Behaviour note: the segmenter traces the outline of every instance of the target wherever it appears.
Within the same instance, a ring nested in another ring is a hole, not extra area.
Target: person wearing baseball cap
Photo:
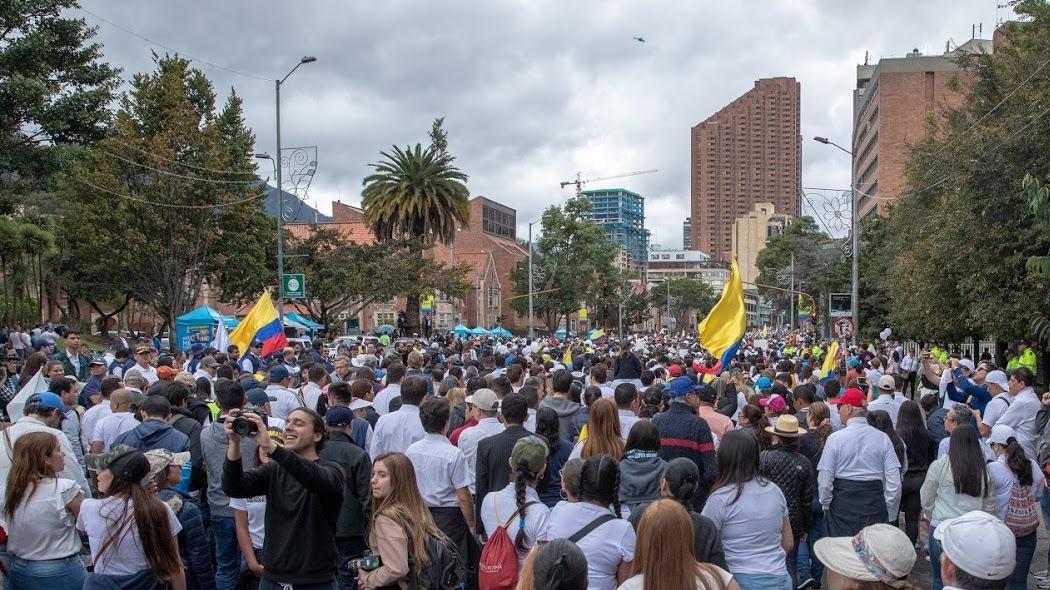
[[[1016,559],[1017,566],[1011,579],[1011,587],[1024,588],[1037,543],[1038,514],[1035,508],[1045,492],[1045,477],[1037,462],[1026,457],[1013,428],[1004,424],[997,424],[992,428],[987,440],[997,459],[987,465],[996,497],[996,514],[1000,520],[1007,523],[1014,535],[1017,547]],[[1028,503],[1032,508],[1027,512],[1023,510],[1010,512],[1011,502],[1014,498]]]
[[[986,437],[990,435],[992,428],[1009,407],[1013,399],[1009,392],[1009,381],[1006,373],[997,369],[988,372],[984,379],[984,385],[990,399],[981,410],[981,416],[976,418],[980,433]],[[982,362],[978,368],[978,375],[982,374],[981,367],[987,367],[988,362]],[[962,386],[964,391],[971,392],[964,382]]]
[[[993,515],[983,511],[971,511],[960,516],[942,521],[933,532],[933,538],[941,547],[940,562],[930,566],[938,567],[946,589],[967,590],[985,590],[1006,589],[1009,582],[1013,586],[1012,575],[1016,568],[1016,537],[1005,524]],[[1019,587],[1025,588],[1027,576],[1026,570],[1021,578]]]
[[[818,490],[819,500],[825,512],[825,523],[828,536],[852,537],[869,525],[888,522],[889,507],[899,505],[901,494],[901,466],[889,436],[868,424],[863,391],[850,387],[838,398],[838,411],[845,427],[828,436],[818,467]]]
[[[883,523],[867,526],[852,537],[825,537],[816,541],[813,548],[815,555],[827,569],[828,586],[833,589],[854,588],[918,590],[907,581],[917,558],[916,551],[905,533],[895,526]]]
[[[899,376],[884,374],[879,379],[877,383],[877,397],[868,404],[868,411],[873,412],[878,410],[882,410],[887,412],[891,419],[892,424],[896,427],[897,419],[901,402],[898,401],[895,396],[898,386]]]
[[[709,489],[715,478],[717,472],[713,433],[707,422],[697,414],[699,403],[699,393],[704,387],[693,382],[691,378],[684,376],[673,379],[665,386],[664,393],[670,393],[671,400],[667,410],[651,418],[661,437],[661,446],[658,453],[661,458],[668,462],[675,458],[684,457],[693,461],[701,474],[701,479],[693,499],[693,506],[696,511],[702,510]]]
[[[136,369],[147,382],[147,385],[151,385],[159,379],[155,368],[150,364],[150,360],[152,353],[152,349],[147,346],[140,346],[135,349],[134,354],[135,364],[128,368],[127,370]]]
[[[96,579],[95,584],[118,585],[118,576],[136,576],[136,586],[146,587],[148,579],[155,578],[148,584],[166,582],[180,588],[185,584],[183,564],[180,558],[176,536],[183,528],[171,507],[146,489],[146,482],[151,470],[151,463],[144,453],[127,446],[116,445],[107,453],[85,455],[85,462],[90,469],[97,470],[98,489],[104,499],[84,499],[77,520],[77,529],[87,534],[94,564],[93,576],[102,575],[105,583]],[[134,530],[136,534],[126,534],[129,529]]]

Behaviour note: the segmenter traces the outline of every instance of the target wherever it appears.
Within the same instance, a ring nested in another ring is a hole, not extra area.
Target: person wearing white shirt
[[[72,448],[67,438],[59,428],[64,418],[65,406],[60,397],[50,392],[45,392],[28,397],[26,402],[23,417],[0,433],[0,482],[7,482],[11,471],[13,448],[19,437],[30,432],[45,432],[57,436],[60,448],[65,457],[63,468],[55,474],[55,477],[69,479],[75,481],[87,498],[91,498],[91,491],[83,470],[77,462]]]
[[[1028,488],[1027,492],[1034,503],[1039,503],[1044,492],[1044,483],[1045,477],[1037,462],[1024,456],[1013,429],[1007,425],[995,425],[987,441],[997,456],[996,460],[987,465],[994,486],[996,498],[996,512],[1000,520],[1005,520],[1011,496],[1015,487]],[[1026,470],[1029,474],[1024,479],[1029,483],[1023,484],[1020,480]],[[1020,476],[1014,469],[1022,472]]]
[[[95,427],[100,420],[112,414],[111,394],[117,390],[110,390],[104,380],[104,384],[101,390],[102,399],[99,403],[86,410],[81,419],[81,433],[83,448],[90,449],[91,438],[93,437]],[[119,386],[119,380],[115,383]]]
[[[422,439],[425,434],[420,418],[420,405],[426,395],[428,382],[419,377],[408,377],[401,383],[401,394],[402,406],[396,411],[381,415],[377,421],[369,453],[373,461],[380,455],[390,452],[404,453],[411,444]]]
[[[135,396],[129,389],[118,389],[111,394],[109,402],[111,412],[97,421],[90,435],[90,452],[96,454],[109,451],[115,440],[121,435],[135,428],[139,423],[132,411],[132,404]]]
[[[387,367],[386,380],[387,386],[375,395],[373,402],[376,412],[381,416],[390,412],[389,406],[392,399],[401,395],[401,383],[407,370],[403,364],[399,363],[393,363]]]
[[[887,522],[889,507],[899,505],[901,493],[901,466],[889,437],[868,424],[862,392],[851,389],[838,398],[838,411],[846,426],[828,437],[818,468],[818,488],[819,500],[824,510],[828,536],[852,536],[868,525]]]
[[[973,420],[969,406],[957,402],[950,410],[944,419],[944,427],[949,436],[946,437],[938,443],[937,458],[940,458],[948,453],[950,444],[950,434],[957,428],[961,426],[971,426]],[[991,462],[995,460],[996,456],[984,438],[978,437],[978,443],[986,462]]]
[[[318,402],[323,394],[323,388],[327,379],[327,372],[323,366],[319,364],[314,364],[307,371],[308,382],[303,385],[301,389],[301,396],[306,407],[312,410],[317,410]]]
[[[618,409],[621,436],[626,440],[634,424],[640,420],[637,414],[637,409],[639,405],[639,398],[636,386],[631,382],[622,382],[614,389],[614,400]]]
[[[497,419],[498,409],[498,400],[495,392],[490,389],[483,388],[476,390],[474,394],[466,398],[466,403],[474,405],[477,409],[479,417],[478,424],[463,431],[459,436],[458,447],[464,454],[469,474],[469,483],[472,494],[475,490],[475,475],[478,443],[483,439],[503,432],[505,426]]]
[[[272,416],[282,420],[287,420],[289,414],[293,411],[304,406],[303,400],[299,396],[297,392],[289,389],[292,379],[285,365],[279,364],[272,367],[269,372],[268,383],[265,392],[272,400],[270,404]]]
[[[1003,371],[995,370],[987,373],[985,380],[989,395],[992,396],[984,408],[983,414],[974,416],[978,421],[978,427],[982,436],[989,436],[994,426],[1013,402],[1013,398],[1009,392],[1008,376]]]
[[[480,513],[485,531],[493,532],[502,527],[515,546],[520,568],[530,550],[538,544],[548,541],[548,533],[550,509],[541,502],[535,488],[537,483],[543,476],[549,451],[545,442],[537,437],[530,436],[518,440],[513,447],[510,459],[512,465],[516,466],[514,479],[502,489],[488,493],[482,501]],[[524,502],[519,502],[519,490],[523,491]]]
[[[878,381],[877,388],[878,396],[868,404],[868,413],[880,410],[885,411],[890,416],[894,429],[896,426],[900,405],[895,396],[897,376],[892,375],[882,375]]]
[[[1020,367],[1011,371],[1008,383],[1010,394],[1014,400],[996,423],[1011,426],[1015,432],[1016,438],[1029,459],[1036,459],[1035,443],[1038,433],[1036,425],[1036,417],[1042,405],[1033,388],[1034,376],[1027,367]]]
[[[134,356],[136,363],[127,370],[137,370],[146,381],[149,386],[159,380],[156,369],[149,362],[151,351],[149,347],[138,347],[135,351]]]
[[[409,445],[405,453],[413,465],[420,494],[438,528],[444,532],[460,550],[460,555],[467,555],[472,545],[471,536],[476,535],[475,508],[473,498],[469,489],[468,471],[462,451],[451,444],[446,436],[450,413],[448,400],[441,398],[430,398],[419,409],[419,420],[425,432],[423,438]],[[417,379],[409,378],[410,383]],[[397,412],[387,415],[393,417]]]

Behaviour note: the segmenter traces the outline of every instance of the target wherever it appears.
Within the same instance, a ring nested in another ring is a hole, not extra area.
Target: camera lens
[[[239,416],[233,420],[232,428],[233,432],[239,436],[246,436],[254,434],[257,432],[257,427],[253,422],[243,417]]]

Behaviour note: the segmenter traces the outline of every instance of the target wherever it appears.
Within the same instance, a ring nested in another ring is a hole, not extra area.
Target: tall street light
[[[851,284],[851,313],[853,317],[854,327],[852,338],[852,344],[857,345],[859,327],[859,269],[858,265],[859,255],[859,220],[858,191],[853,182],[853,152],[831,141],[827,137],[813,137],[817,142],[836,147],[850,156],[851,160],[851,219],[850,223],[852,238]]]
[[[272,159],[274,163],[277,188],[277,240],[278,252],[277,256],[278,292],[276,305],[279,316],[279,322],[283,332],[284,327],[283,298],[283,217],[284,213],[283,202],[283,196],[282,167],[280,163],[282,151],[281,142],[281,119],[280,96],[281,86],[301,65],[318,61],[315,56],[303,56],[297,65],[282,78],[275,81],[276,140],[276,152]]]
[[[528,296],[528,331],[530,340],[535,338],[534,323],[533,278],[533,252],[532,229],[533,225],[540,222],[542,220],[536,220],[528,223],[528,287],[529,291]]]

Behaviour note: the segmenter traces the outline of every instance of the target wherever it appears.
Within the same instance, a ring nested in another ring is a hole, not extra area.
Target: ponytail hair
[[[1007,441],[1006,450],[1007,465],[1012,473],[1016,476],[1019,485],[1023,487],[1032,485],[1034,480],[1033,477],[1031,461],[1028,459],[1016,438],[1010,436]]]
[[[514,478],[516,505],[518,510],[519,528],[515,540],[515,546],[520,551],[524,551],[526,548],[524,544],[525,536],[525,521],[527,505],[526,496],[526,491],[527,483],[536,481],[537,475],[530,470],[527,462],[523,460],[517,463],[515,467],[515,480]]]
[[[583,466],[581,474],[581,500],[603,506],[612,506],[616,517],[622,519],[619,495],[620,472],[617,460],[606,454],[596,454],[587,459]]]

